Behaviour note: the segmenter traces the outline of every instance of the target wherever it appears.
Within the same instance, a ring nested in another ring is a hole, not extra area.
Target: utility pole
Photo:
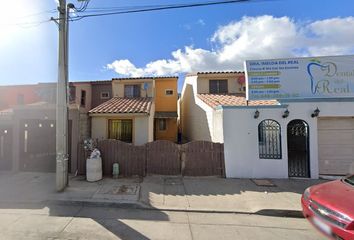
[[[67,17],[66,0],[59,0],[59,4],[58,8],[59,14],[58,24],[59,30],[59,38],[58,61],[58,73],[57,92],[56,115],[56,191],[63,191],[68,183],[68,157],[69,159],[68,150],[68,110],[67,106],[68,100],[68,90],[67,86],[68,80],[68,43],[67,26],[68,24]]]

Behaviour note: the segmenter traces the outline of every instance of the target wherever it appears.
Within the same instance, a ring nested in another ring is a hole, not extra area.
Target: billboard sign
[[[247,94],[247,99],[251,100],[282,99],[295,99],[318,98],[341,98],[354,97],[354,55],[349,56],[318,57],[298,58],[277,59],[263,60],[255,60],[245,61]]]

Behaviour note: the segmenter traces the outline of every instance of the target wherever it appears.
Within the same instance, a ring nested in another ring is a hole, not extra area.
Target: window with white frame
[[[101,99],[109,99],[110,97],[110,93],[108,92],[101,92],[100,95]]]

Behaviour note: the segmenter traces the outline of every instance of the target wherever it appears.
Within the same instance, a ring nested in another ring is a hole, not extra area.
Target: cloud
[[[239,21],[234,21],[224,26],[220,26],[210,38],[213,49],[209,49],[195,48],[190,45],[172,52],[170,59],[162,59],[150,62],[143,67],[137,67],[130,61],[126,59],[122,60],[117,60],[112,63],[107,65],[108,69],[114,70],[117,73],[124,76],[169,75],[180,73],[200,71],[237,70],[243,70],[243,61],[247,59],[257,59],[287,57],[298,56],[318,56],[344,54],[350,54],[354,53],[354,17],[328,19],[304,23],[297,22],[289,17],[277,17],[266,15],[255,17],[244,17]]]

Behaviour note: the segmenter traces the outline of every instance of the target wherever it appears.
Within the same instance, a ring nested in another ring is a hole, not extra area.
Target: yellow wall
[[[155,82],[155,111],[160,112],[158,111],[171,112],[177,112],[177,101],[178,97],[177,86],[177,82],[178,78],[163,78],[161,79],[156,79]],[[173,90],[173,95],[166,95],[165,92],[167,90]]]
[[[175,142],[177,141],[177,118],[169,118],[171,119],[166,119],[166,129],[165,131],[161,131],[159,130],[158,119],[155,119],[155,140],[167,140]]]
[[[155,112],[177,112],[177,102],[178,98],[177,85],[178,78],[164,78],[160,79],[155,79]],[[177,118],[171,118],[166,121],[167,129],[164,131],[159,131],[158,124],[158,119],[155,119],[155,140],[169,140],[175,142],[177,141],[177,133],[178,131]],[[166,95],[166,90],[173,90],[173,95]]]

